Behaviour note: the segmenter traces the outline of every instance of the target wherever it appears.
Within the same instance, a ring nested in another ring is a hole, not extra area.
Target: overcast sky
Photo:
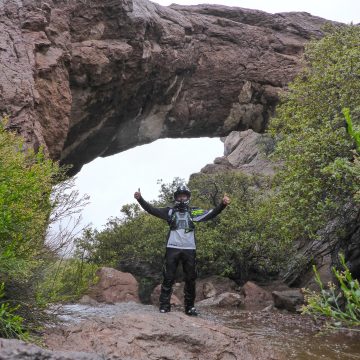
[[[148,145],[140,146],[107,158],[99,158],[84,166],[77,176],[76,185],[80,192],[89,194],[91,203],[83,210],[83,225],[90,223],[96,228],[100,230],[110,216],[119,216],[122,205],[133,201],[133,194],[139,187],[145,199],[151,200],[157,198],[159,187],[156,180],[161,179],[166,182],[171,182],[176,176],[188,180],[190,174],[199,171],[205,164],[212,163],[215,158],[223,155],[223,143],[218,139],[201,138],[203,139],[162,139]],[[327,19],[349,23],[360,23],[360,0],[308,0],[296,1],[274,0],[220,0],[216,1],[208,0],[202,2],[209,4],[220,4],[262,10],[271,13],[293,11],[304,11]],[[177,1],[159,0],[155,2],[163,5],[168,5],[172,3],[191,5],[198,4],[202,1],[187,0]]]

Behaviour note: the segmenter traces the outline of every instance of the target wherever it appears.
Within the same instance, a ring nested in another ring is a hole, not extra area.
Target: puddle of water
[[[245,311],[231,311],[222,313],[225,325],[229,327],[242,330],[253,338],[259,338],[277,348],[278,348],[287,355],[288,359],[307,360],[323,359],[330,360],[349,360],[360,359],[360,333],[341,332],[333,333],[327,333],[319,331],[319,326],[314,323],[310,318],[304,316],[277,311],[263,312],[259,311],[255,312]]]
[[[119,314],[135,313],[140,312],[154,312],[158,309],[151,305],[146,305],[140,304],[133,302],[129,302],[125,303],[118,303],[113,305],[107,304],[100,304],[97,306],[93,306],[78,304],[72,304],[64,305],[54,311],[58,314],[58,318],[61,322],[71,324],[78,323],[82,321],[96,317],[112,317]]]

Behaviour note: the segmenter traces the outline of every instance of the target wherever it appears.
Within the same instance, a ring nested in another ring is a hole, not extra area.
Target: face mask
[[[175,201],[175,202],[176,208],[177,206],[180,210],[184,210],[187,209],[187,208],[189,204],[189,199],[185,200]]]

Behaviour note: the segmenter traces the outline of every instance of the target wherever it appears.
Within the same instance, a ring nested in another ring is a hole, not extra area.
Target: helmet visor
[[[180,202],[184,202],[188,201],[190,197],[189,196],[187,193],[178,193],[177,195],[176,193],[175,200]]]

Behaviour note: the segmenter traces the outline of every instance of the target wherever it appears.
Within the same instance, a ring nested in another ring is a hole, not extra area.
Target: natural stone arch
[[[233,130],[253,129],[262,132],[275,108],[280,90],[285,87],[300,69],[304,44],[312,37],[322,36],[320,28],[326,20],[303,13],[270,14],[260,11],[214,5],[181,6],[175,5],[164,7],[145,0],[102,0],[80,1],[5,0],[1,6],[0,30],[3,35],[0,54],[2,69],[0,100],[0,111],[11,114],[10,128],[15,128],[25,136],[29,145],[36,147],[43,143],[51,157],[74,165],[73,174],[84,164],[99,156],[106,156],[164,137],[224,136]]]

